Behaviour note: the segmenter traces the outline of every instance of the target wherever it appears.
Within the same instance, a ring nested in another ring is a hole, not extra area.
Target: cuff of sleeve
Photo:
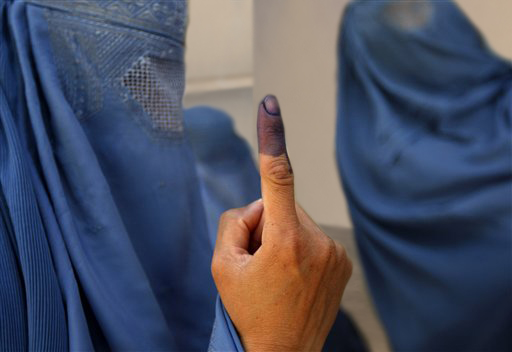
[[[242,344],[234,326],[230,318],[221,301],[220,297],[217,297],[215,318],[208,350],[210,352],[230,351],[239,352],[244,352]]]

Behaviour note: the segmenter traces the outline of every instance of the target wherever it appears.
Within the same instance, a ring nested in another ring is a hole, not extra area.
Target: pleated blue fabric
[[[129,2],[107,1],[20,1],[0,0],[0,238],[0,349],[5,350],[86,350],[101,349],[128,350],[206,350],[214,318],[216,292],[210,273],[211,245],[193,152],[184,135],[181,101],[184,86],[183,43],[186,14],[186,1],[147,1]]]
[[[372,1],[352,1],[344,14],[339,42],[339,78],[337,134],[337,159],[369,285],[394,351],[503,351],[512,349],[512,144],[512,66],[509,62],[496,56],[463,13],[450,1]]]

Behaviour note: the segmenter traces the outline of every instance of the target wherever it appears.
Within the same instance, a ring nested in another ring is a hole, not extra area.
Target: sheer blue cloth
[[[339,76],[337,138],[337,159],[369,285],[394,351],[454,351],[483,350],[503,351],[512,349],[512,133],[512,65],[491,52],[475,28],[451,1],[355,1],[350,4],[344,14],[339,42]]]

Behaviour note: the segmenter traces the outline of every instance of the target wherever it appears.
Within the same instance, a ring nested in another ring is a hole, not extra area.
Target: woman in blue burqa
[[[203,106],[183,112],[181,103],[184,87],[184,39],[187,9],[185,1],[0,0],[0,350],[149,350],[154,351],[181,350],[243,350],[237,333],[219,301],[209,270],[218,217],[224,210],[243,205],[260,197],[259,176],[246,143],[235,135],[230,118],[223,113]],[[338,319],[337,341],[350,341],[343,333],[356,336],[348,320]]]
[[[181,101],[184,86],[183,45],[187,3],[180,1],[119,2],[115,1],[2,1],[0,5],[0,266],[0,347],[4,350],[88,350],[109,348],[119,350],[203,350],[207,347],[213,323],[216,291],[210,273],[212,246],[202,198],[215,192],[215,184],[200,188],[191,147],[185,141]],[[259,196],[258,175],[253,164],[237,162],[244,188],[232,181],[233,196],[221,207],[239,206]],[[227,133],[240,157],[235,159],[250,160],[248,147],[233,134]],[[227,174],[231,165],[224,163],[223,173]],[[219,212],[218,205],[210,212]]]
[[[470,22],[451,1],[355,1],[346,9],[339,41],[339,76],[337,142],[338,162],[354,225],[358,244],[371,292],[394,349],[401,351],[504,351],[512,347],[512,65],[492,52]]]

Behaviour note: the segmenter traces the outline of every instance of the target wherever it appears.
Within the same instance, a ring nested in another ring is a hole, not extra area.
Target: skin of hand
[[[294,177],[286,149],[283,123],[277,99],[269,94],[261,103],[258,110],[258,136],[262,199],[242,208],[228,210],[221,217],[216,245],[212,262],[212,273],[222,301],[236,328],[247,351],[320,351],[335,319],[343,292],[352,272],[352,264],[343,247],[325,235],[315,223],[294,200]]]

